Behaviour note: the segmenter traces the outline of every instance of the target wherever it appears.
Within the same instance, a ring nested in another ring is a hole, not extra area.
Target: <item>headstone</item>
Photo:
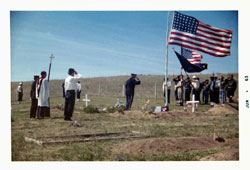
[[[154,113],[158,113],[162,112],[162,107],[160,106],[152,106],[151,108],[153,112]]]
[[[87,106],[88,108],[88,102],[92,101],[88,99],[88,95],[86,93],[85,97],[86,98],[81,101],[85,101],[86,108]]]

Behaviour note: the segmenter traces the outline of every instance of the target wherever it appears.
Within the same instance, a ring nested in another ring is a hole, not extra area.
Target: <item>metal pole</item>
[[[169,10],[168,13],[168,22],[167,26],[166,39],[166,58],[165,73],[165,107],[166,105],[168,109],[168,89],[167,85],[168,71],[168,47],[169,31],[169,22],[170,24],[169,19],[170,15],[169,14]]]

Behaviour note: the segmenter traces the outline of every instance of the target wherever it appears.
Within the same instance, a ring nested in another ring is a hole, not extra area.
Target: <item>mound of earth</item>
[[[212,137],[182,137],[180,138],[156,138],[144,139],[128,142],[124,142],[118,145],[113,147],[112,152],[117,153],[124,153],[137,155],[138,154],[157,154],[162,153],[181,152],[185,152],[193,150],[200,150],[214,148],[222,145],[224,145],[216,141],[214,141]]]
[[[235,148],[233,149],[223,150],[223,151],[207,156],[200,159],[200,161],[222,161],[235,160],[239,160],[239,149]]]
[[[206,113],[211,114],[220,115],[233,114],[237,114],[238,112],[238,110],[226,104],[222,105],[217,105],[207,111]]]

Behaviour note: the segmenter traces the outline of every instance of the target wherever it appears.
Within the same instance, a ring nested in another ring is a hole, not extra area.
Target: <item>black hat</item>
[[[72,68],[69,68],[68,73],[70,75],[76,71]]]
[[[138,74],[131,73],[131,76],[136,77],[137,75]]]
[[[42,71],[41,74],[42,75],[46,75],[47,74],[46,71]]]

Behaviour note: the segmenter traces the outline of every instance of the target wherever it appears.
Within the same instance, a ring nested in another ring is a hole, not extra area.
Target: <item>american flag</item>
[[[201,64],[201,60],[203,57],[202,55],[192,50],[184,48],[181,48],[181,55],[187,59],[191,64]]]
[[[172,27],[168,44],[177,45],[187,48],[188,48],[200,51],[216,57],[222,57],[229,56],[230,54],[230,47],[232,39],[232,32],[231,30],[227,30],[219,29],[203,23],[192,16],[184,15],[178,12],[175,12]]]

